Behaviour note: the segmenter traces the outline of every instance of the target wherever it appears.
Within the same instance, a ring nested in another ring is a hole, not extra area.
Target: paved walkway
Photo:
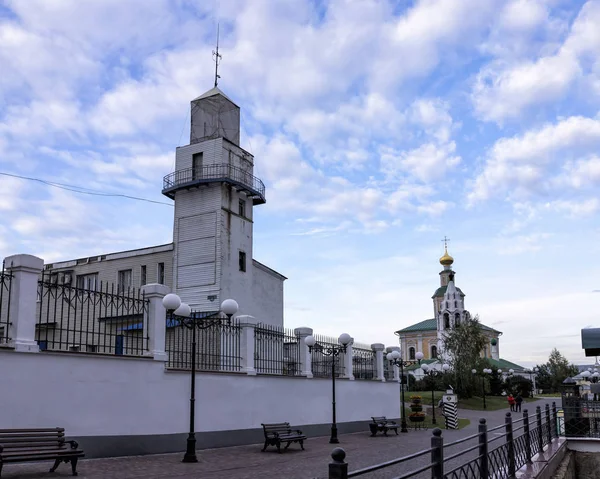
[[[149,479],[165,478],[242,479],[303,479],[326,478],[330,454],[333,448],[328,442],[328,436],[308,439],[303,452],[296,443],[279,456],[273,447],[267,452],[261,453],[262,444],[214,449],[198,451],[199,464],[186,464],[180,463],[184,453],[102,459],[81,460],[78,465],[79,477],[87,479],[113,478],[124,479],[140,478]],[[340,436],[340,445],[346,452],[350,471],[414,453],[430,447],[431,430],[411,431],[407,434],[371,437],[365,425],[366,432]],[[45,477],[70,477],[70,465],[62,464],[56,472],[50,476],[46,474],[53,461],[41,463],[5,465],[2,474],[3,479],[29,479]],[[459,416],[471,419],[471,425],[459,431],[442,431],[446,443],[475,434],[480,417],[487,417],[489,428],[503,424],[508,409],[488,412],[461,410]],[[412,462],[409,468],[404,465],[394,466],[361,477],[368,479],[386,479],[429,463],[430,458],[426,455]],[[530,414],[535,411],[535,407],[552,401],[541,400],[528,404]],[[446,457],[459,451],[450,448],[444,452]],[[465,448],[464,443],[458,448]]]

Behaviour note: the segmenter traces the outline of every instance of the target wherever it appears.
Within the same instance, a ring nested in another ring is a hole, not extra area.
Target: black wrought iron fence
[[[238,319],[232,319],[228,325],[225,321],[212,323],[208,328],[196,328],[196,353],[195,368],[199,371],[206,371],[239,372],[241,368],[241,340],[242,328]],[[191,369],[192,347],[192,329],[181,326],[177,319],[167,319],[166,350],[168,354],[167,368],[176,369]],[[192,318],[199,322],[211,315],[203,312],[192,312]]]
[[[558,426],[561,434],[567,437],[577,437],[600,438],[600,401],[587,400],[580,397],[563,397],[563,407]]]
[[[342,377],[345,373],[345,354],[343,353],[338,356],[329,356],[323,353],[329,347],[339,347],[339,343],[337,339],[317,334],[313,335],[317,342],[312,350],[311,357],[311,364],[313,377],[331,378],[332,372],[332,361],[335,361],[335,373],[336,377]]]
[[[529,416],[526,409],[521,417],[514,422],[511,413],[506,413],[505,424],[488,430],[485,418],[480,419],[478,433],[450,443],[445,444],[440,429],[434,429],[430,448],[411,455],[349,472],[343,449],[337,447],[331,454],[333,460],[329,465],[329,479],[346,479],[361,476],[382,469],[402,464],[402,475],[394,475],[394,479],[423,478],[440,479],[509,479],[515,477],[516,471],[532,461],[533,457],[558,438],[556,406],[553,402],[552,409],[546,404],[544,414],[538,405],[535,416]],[[428,463],[424,464],[423,457],[429,457]]]
[[[70,284],[59,284],[43,273],[38,283],[38,293],[36,339],[41,350],[65,351],[140,356],[148,351],[148,301],[141,290],[133,288],[123,290],[112,284],[100,282],[95,289],[86,289],[74,287]]]
[[[258,374],[268,374],[294,376],[299,376],[302,374],[300,356],[300,346],[299,339],[292,329],[274,325],[260,324],[254,328],[254,342],[255,346],[254,357],[254,366]]]
[[[368,346],[355,343],[352,349],[352,354],[353,374],[356,379],[365,379],[370,380],[377,377],[376,359],[375,352]]]
[[[389,360],[384,359],[384,377],[387,382],[394,381],[394,374],[395,366],[391,365]]]
[[[8,271],[5,270],[5,264],[3,260],[0,276],[0,346],[5,345],[10,343],[12,339],[10,336],[10,328],[11,324],[10,317],[12,283],[12,274]]]

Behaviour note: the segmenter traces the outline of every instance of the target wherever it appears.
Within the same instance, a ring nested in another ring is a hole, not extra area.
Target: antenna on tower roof
[[[216,52],[214,49],[212,53],[215,63],[215,76],[214,87],[217,87],[218,83],[218,79],[222,78],[220,77],[218,73],[218,69],[220,61],[222,57],[219,53],[219,27],[220,25],[218,23],[217,29],[217,33]]]

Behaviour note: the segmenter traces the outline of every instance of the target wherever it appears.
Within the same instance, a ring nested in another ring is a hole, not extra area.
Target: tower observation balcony
[[[181,190],[187,190],[208,184],[222,182],[230,184],[238,191],[245,191],[252,199],[254,205],[264,204],[266,202],[265,195],[265,187],[263,182],[258,178],[241,168],[226,163],[224,164],[217,164],[207,165],[197,168],[190,168],[177,170],[167,175],[163,178],[163,188],[162,193],[166,196],[172,199],[175,197],[175,192]]]

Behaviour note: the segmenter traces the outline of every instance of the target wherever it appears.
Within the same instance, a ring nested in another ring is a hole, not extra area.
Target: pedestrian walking
[[[515,411],[515,399],[512,394],[509,394],[507,398],[510,407],[510,411]]]
[[[515,399],[515,411],[517,412],[521,412],[521,407],[523,400],[522,396],[519,394],[518,394]]]

